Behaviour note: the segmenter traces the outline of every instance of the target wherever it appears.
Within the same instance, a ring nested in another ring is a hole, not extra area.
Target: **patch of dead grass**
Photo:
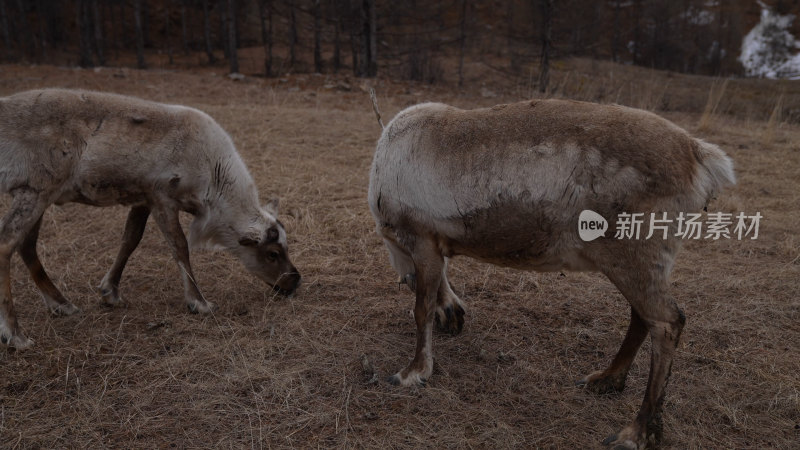
[[[192,316],[185,311],[177,269],[155,227],[149,226],[123,277],[121,291],[127,305],[117,309],[102,307],[95,288],[116,253],[126,213],[123,208],[53,207],[45,215],[39,247],[42,259],[58,287],[84,311],[80,316],[50,318],[19,259],[14,257],[12,287],[23,326],[37,344],[31,351],[0,354],[0,447],[124,447],[128,448],[201,447],[590,447],[634,418],[647,382],[649,345],[645,344],[633,367],[625,393],[601,398],[575,388],[572,381],[609,363],[626,331],[629,306],[608,281],[598,274],[536,274],[503,269],[456,258],[449,277],[469,308],[465,332],[458,337],[434,336],[435,372],[425,389],[401,389],[372,381],[361,365],[364,354],[381,379],[407,364],[415,345],[410,292],[397,286],[366,204],[368,169],[379,130],[366,92],[329,90],[327,77],[291,76],[284,81],[249,78],[239,84],[205,70],[190,72],[128,72],[124,78],[113,77],[114,69],[97,72],[45,67],[2,66],[1,93],[43,86],[81,87],[106,90],[198,107],[215,117],[232,136],[257,181],[263,197],[278,195],[294,261],[304,274],[304,285],[294,298],[280,298],[246,274],[231,256],[200,251],[192,256],[201,290],[221,307],[214,316]],[[735,161],[739,185],[722,195],[709,210],[733,208],[764,215],[758,240],[688,242],[677,259],[672,290],[688,317],[665,402],[665,447],[794,447],[800,437],[799,283],[797,224],[800,129],[790,125],[778,128],[772,146],[762,148],[758,140],[764,119],[726,114],[721,100],[723,118],[701,136],[724,147]],[[513,82],[491,84],[496,97],[381,79],[374,82],[385,119],[406,106],[429,99],[473,108],[518,99]],[[622,102],[639,91],[634,81],[648,70],[599,64],[603,77],[593,81],[578,61],[571,76],[560,84],[557,66],[553,85],[565,93]],[[669,89],[649,97],[678,106],[702,98],[697,109],[660,112],[683,126],[696,125],[710,80],[697,80],[696,96],[683,98],[686,82],[672,82]]]

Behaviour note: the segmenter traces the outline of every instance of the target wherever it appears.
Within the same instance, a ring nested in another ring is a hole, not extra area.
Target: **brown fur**
[[[260,206],[255,184],[227,134],[212,118],[198,110],[176,105],[166,105],[134,98],[96,92],[48,89],[25,92],[0,99],[0,191],[13,196],[11,208],[0,220],[0,279],[3,289],[0,299],[0,340],[12,347],[25,348],[31,344],[18,325],[10,292],[9,275],[10,258],[14,251],[19,251],[47,305],[56,314],[70,314],[78,311],[51,282],[36,254],[36,243],[43,213],[49,205],[76,202],[97,206],[132,205],[119,254],[100,286],[101,294],[108,304],[120,303],[118,288],[124,266],[141,239],[148,218],[151,213],[173,253],[180,269],[187,305],[192,312],[211,312],[215,306],[200,293],[189,259],[189,243],[178,221],[178,213],[183,210],[195,216],[192,226],[192,239],[198,246],[209,243],[227,249],[240,258],[248,270],[281,292],[290,293],[299,285],[300,275],[289,259],[285,233],[277,218],[277,203]]]
[[[394,383],[407,385],[421,382],[432,373],[431,328],[436,303],[442,303],[442,287],[446,280],[444,258],[461,254],[502,266],[536,270],[591,270],[605,273],[631,304],[631,324],[620,350],[608,368],[581,379],[581,384],[600,392],[621,390],[635,354],[649,332],[653,345],[650,379],[641,410],[633,422],[605,442],[625,448],[640,448],[660,433],[660,410],[675,348],[686,319],[668,292],[668,278],[680,243],[673,221],[668,238],[614,239],[618,213],[667,213],[673,220],[679,212],[695,212],[704,206],[715,192],[734,181],[731,162],[719,148],[690,137],[684,130],[653,114],[619,106],[556,100],[538,100],[467,111],[439,104],[422,104],[403,111],[388,124],[378,144],[370,180],[369,204],[389,251],[392,264],[402,278],[416,278],[416,297],[417,351],[411,363],[390,379]],[[582,210],[594,210],[610,222],[605,236],[586,243],[578,238],[578,217]]]

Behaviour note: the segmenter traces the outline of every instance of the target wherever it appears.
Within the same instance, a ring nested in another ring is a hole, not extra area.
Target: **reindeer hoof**
[[[23,335],[14,335],[10,337],[4,335],[0,335],[0,343],[17,350],[22,350],[26,349],[30,347],[34,344],[34,341],[28,338]]]
[[[406,376],[402,376],[400,372],[395,374],[387,378],[387,382],[395,386],[416,386],[423,387],[426,385],[427,379],[424,377],[417,373],[413,373]]]
[[[49,308],[51,313],[56,316],[67,316],[81,312],[80,308],[69,302],[61,303]]]
[[[636,450],[640,447],[636,443],[630,440],[626,440],[619,442],[617,434],[613,434],[602,441],[603,445],[611,446],[612,450]]]
[[[602,444],[610,447],[614,450],[637,450],[647,447],[647,437],[645,433],[641,432],[639,427],[635,425],[632,425],[625,428],[619,432],[609,436],[601,442]]]
[[[615,441],[617,440],[617,434],[612,434],[604,439],[602,442],[603,445],[609,445]]]
[[[602,443],[607,446],[611,446],[611,450],[638,450],[639,446],[632,441],[628,440],[622,442],[618,442],[616,438],[616,434],[606,438]]]
[[[122,300],[118,293],[118,290],[115,288],[103,288],[101,285],[100,292],[101,296],[103,300],[103,304],[107,306],[113,307],[122,304]]]
[[[581,387],[596,394],[602,395],[618,393],[624,390],[626,378],[625,374],[603,375],[602,372],[597,372],[587,376],[582,379],[575,382],[576,386]]]
[[[196,301],[187,303],[187,307],[190,313],[195,314],[201,313],[202,314],[207,314],[214,311],[218,308],[214,303],[206,301],[205,302]]]
[[[455,305],[449,305],[444,308],[437,309],[435,318],[438,329],[453,336],[460,334],[463,329],[465,312],[463,308],[457,304]]]

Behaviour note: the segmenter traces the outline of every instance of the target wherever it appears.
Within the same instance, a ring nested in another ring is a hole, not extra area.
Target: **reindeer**
[[[603,443],[621,448],[640,448],[661,437],[661,404],[685,317],[668,291],[668,279],[680,244],[674,221],[666,238],[616,239],[612,233],[588,242],[578,236],[579,213],[590,209],[606,218],[615,230],[619,213],[667,213],[669,217],[702,209],[719,189],[735,183],[732,161],[716,146],[691,137],[683,129],[651,113],[621,106],[558,100],[535,100],[483,109],[463,110],[437,103],[420,104],[401,111],[382,131],[371,168],[368,199],[380,236],[388,249],[391,266],[415,293],[416,351],[412,363],[389,378],[390,383],[403,386],[423,384],[433,371],[431,335],[435,321],[454,335],[462,331],[465,307],[447,281],[447,260],[460,254],[501,266],[540,271],[599,271],[606,275],[631,305],[631,321],[620,349],[610,366],[581,378],[579,384],[597,392],[622,391],[632,360],[648,334],[652,340],[651,369],[643,403],[635,420]]]
[[[190,264],[189,245],[221,247],[235,254],[251,273],[284,294],[291,294],[300,283],[300,275],[289,259],[285,229],[277,219],[277,200],[261,207],[255,184],[227,133],[209,116],[198,110],[182,106],[162,104],[114,94],[60,89],[44,89],[24,92],[0,99],[0,192],[11,194],[11,206],[0,221],[0,341],[10,347],[24,349],[33,343],[24,334],[15,314],[10,287],[10,260],[14,251],[19,252],[50,311],[58,315],[68,315],[80,311],[52,284],[37,255],[36,245],[43,214],[49,205],[75,202],[97,206],[126,205],[131,207],[125,226],[122,245],[112,266],[101,282],[99,290],[108,305],[120,304],[119,284],[126,262],[139,243],[151,213],[166,240],[180,269],[187,306],[192,313],[210,313],[216,306],[201,295]],[[188,243],[179,222],[180,210],[194,215]]]

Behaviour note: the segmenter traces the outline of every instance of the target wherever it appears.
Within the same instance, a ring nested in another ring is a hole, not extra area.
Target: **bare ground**
[[[177,448],[216,447],[538,447],[591,448],[634,418],[647,382],[649,345],[643,346],[621,395],[596,396],[573,386],[574,380],[609,363],[624,335],[630,308],[608,280],[594,273],[536,274],[504,269],[456,258],[449,277],[469,309],[464,333],[456,337],[434,336],[435,371],[425,388],[399,389],[382,381],[409,361],[415,344],[410,292],[398,287],[366,204],[368,169],[379,130],[360,81],[308,75],[234,82],[207,69],[180,72],[103,69],[97,72],[53,67],[0,66],[0,96],[33,87],[58,86],[107,90],[196,107],[213,115],[232,136],[257,181],[263,197],[279,196],[294,261],[305,277],[302,289],[292,298],[277,297],[245,273],[237,261],[223,253],[194,253],[193,260],[202,290],[221,307],[213,316],[190,315],[184,306],[178,272],[160,235],[151,224],[120,286],[126,305],[116,310],[101,306],[96,286],[115,257],[126,213],[123,208],[53,207],[46,213],[39,245],[40,254],[57,286],[84,312],[65,318],[49,317],[18,256],[13,259],[12,288],[23,327],[36,344],[29,352],[0,352],[0,447],[70,447]],[[673,276],[673,292],[688,317],[664,404],[665,448],[797,448],[800,444],[800,233],[800,128],[777,120],[768,125],[769,104],[787,89],[783,83],[742,82],[751,88],[728,89],[726,105],[735,105],[742,92],[767,105],[741,114],[731,106],[699,135],[722,146],[735,159],[739,184],[715,201],[708,210],[762,212],[759,239],[689,242],[679,256]],[[586,62],[568,62],[554,74],[555,95],[615,101],[661,110],[672,120],[694,132],[713,80],[605,66],[634,80],[647,75],[638,88],[595,76]],[[467,90],[374,80],[386,120],[406,105],[429,99],[472,108],[521,99],[531,92],[524,80],[500,79],[488,83],[476,75]]]

